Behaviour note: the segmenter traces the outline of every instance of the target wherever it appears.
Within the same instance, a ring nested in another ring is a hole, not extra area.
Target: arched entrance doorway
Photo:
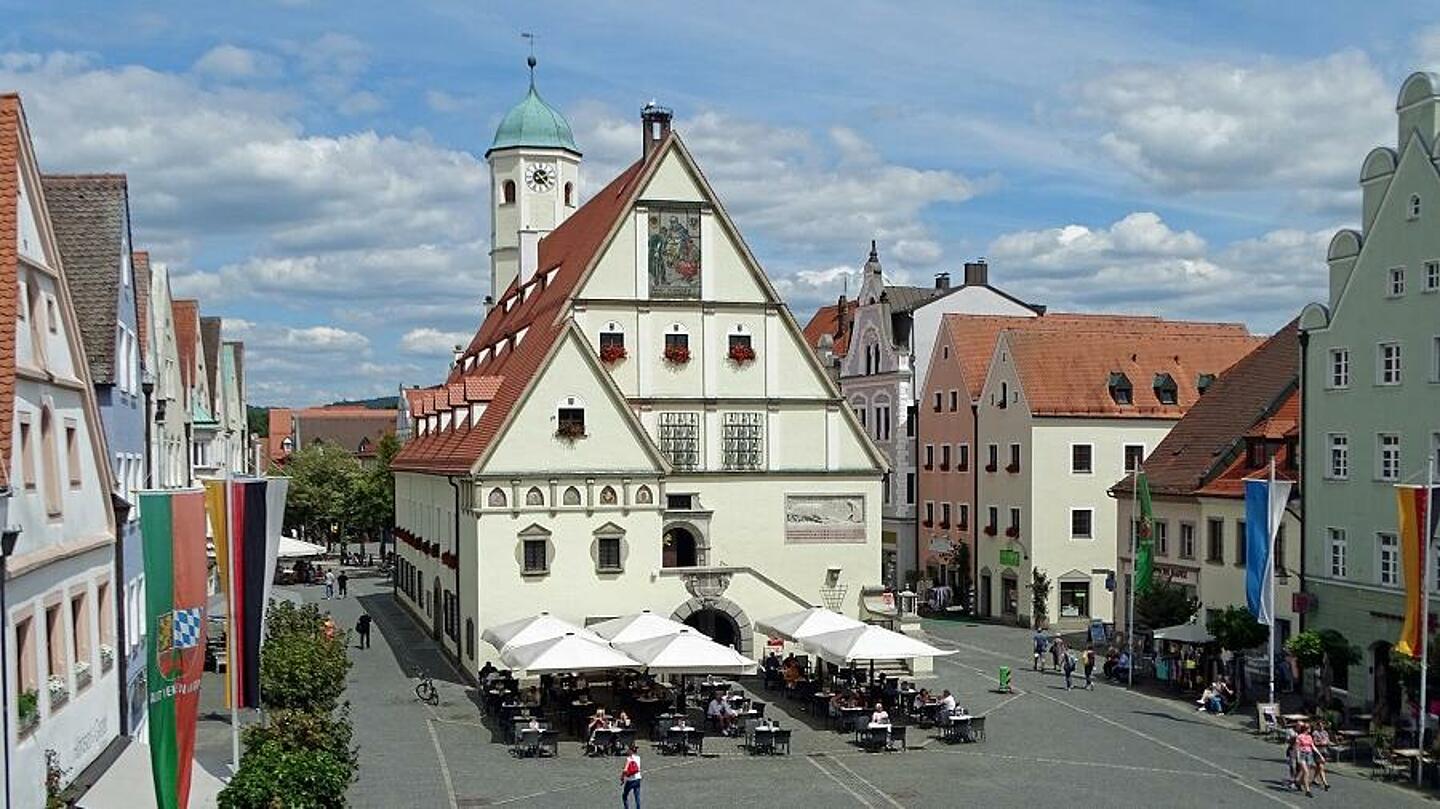
[[[698,550],[699,544],[696,535],[686,527],[676,525],[667,529],[662,538],[662,566],[666,568],[685,567],[694,567],[698,565]]]
[[[717,643],[726,646],[739,650],[739,636],[738,627],[734,619],[727,614],[715,608],[704,608],[694,613],[684,620],[685,624],[698,630]]]
[[[432,618],[432,637],[436,639],[440,639],[442,628],[441,592],[442,593],[440,580],[437,575],[433,582],[433,591],[430,606],[430,610]]]

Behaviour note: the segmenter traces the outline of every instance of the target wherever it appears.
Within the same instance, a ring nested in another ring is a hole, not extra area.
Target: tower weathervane
[[[536,35],[530,32],[522,32],[521,37],[529,42],[529,55],[527,59],[527,63],[530,73],[530,81],[533,88],[534,82],[534,72],[537,62],[534,51]]]

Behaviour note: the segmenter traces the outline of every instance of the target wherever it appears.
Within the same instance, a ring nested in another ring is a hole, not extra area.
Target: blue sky
[[[653,98],[675,109],[678,129],[802,323],[819,303],[834,300],[876,237],[887,272],[896,283],[924,283],[978,255],[990,258],[992,283],[1056,309],[1107,310],[1243,320],[1259,332],[1275,328],[1324,291],[1323,251],[1331,233],[1358,216],[1358,167],[1371,146],[1394,143],[1394,94],[1409,71],[1440,66],[1440,29],[1417,4],[1289,3],[736,3],[719,6],[638,2],[483,4],[478,2],[295,0],[228,3],[0,0],[0,87],[21,90],[44,170],[127,172],[136,242],[171,270],[176,295],[201,297],[204,312],[225,316],[227,335],[247,341],[252,403],[303,404],[393,392],[397,384],[432,383],[443,374],[449,346],[474,331],[488,282],[485,152],[498,120],[525,88],[523,30],[537,33],[538,87],[570,119],[585,155],[581,197],[638,156],[638,108]]]

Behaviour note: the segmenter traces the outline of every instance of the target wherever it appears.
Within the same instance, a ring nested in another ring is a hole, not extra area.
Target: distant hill
[[[391,395],[361,400],[345,400],[330,403],[328,406],[361,406],[371,409],[396,409],[398,406],[398,396]]]

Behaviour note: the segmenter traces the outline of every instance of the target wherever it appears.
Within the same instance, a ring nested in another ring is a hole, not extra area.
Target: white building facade
[[[479,632],[490,626],[544,610],[582,624],[647,608],[695,626],[752,656],[764,641],[755,637],[754,620],[813,603],[858,613],[861,586],[878,585],[884,462],[811,352],[784,305],[670,124],[669,111],[647,106],[643,157],[538,242],[534,265],[522,247],[514,281],[497,291],[498,300],[442,387],[423,389],[410,405],[415,431],[392,467],[395,469],[399,598],[471,673],[496,652],[478,642]],[[566,170],[553,164],[555,144],[568,139],[568,125],[508,134],[506,122],[488,156],[502,190],[502,174],[519,165],[542,166],[561,181],[561,213]],[[525,194],[550,194],[549,183],[516,184],[519,203],[500,193],[494,205],[524,204]],[[495,279],[508,273],[497,250]]]

